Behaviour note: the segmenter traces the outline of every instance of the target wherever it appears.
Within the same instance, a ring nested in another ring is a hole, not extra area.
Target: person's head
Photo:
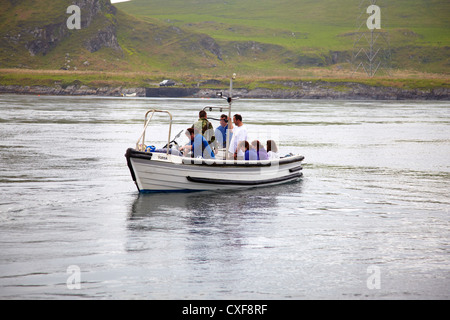
[[[260,150],[261,146],[260,142],[258,141],[260,140],[253,140],[251,144],[254,149],[258,151]]]
[[[278,148],[274,140],[267,140],[267,152],[271,152],[270,151],[277,153],[275,152],[278,152]]]
[[[204,118],[205,119],[207,118],[207,114],[206,111],[203,110],[199,112],[199,118],[202,119]]]
[[[195,130],[192,128],[188,128],[185,133],[187,137],[191,140],[194,140],[195,134]]]
[[[233,122],[237,125],[241,124],[242,122],[242,116],[239,114],[235,114],[233,118]]]
[[[238,146],[238,150],[242,150],[244,152],[250,149],[250,145],[249,145],[248,141],[243,141],[239,142]]]
[[[222,127],[226,127],[228,123],[228,117],[224,114],[222,114],[220,118],[220,124]]]

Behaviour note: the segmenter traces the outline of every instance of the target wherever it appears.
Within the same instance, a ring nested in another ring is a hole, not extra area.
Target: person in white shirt
[[[234,121],[235,126],[233,126],[232,131],[233,135],[231,140],[229,150],[228,150],[231,158],[238,159],[242,159],[244,158],[244,154],[241,150],[237,149],[239,142],[248,140],[247,139],[247,129],[245,125],[244,125],[242,121],[242,117],[240,114],[236,114],[233,118],[233,123]]]

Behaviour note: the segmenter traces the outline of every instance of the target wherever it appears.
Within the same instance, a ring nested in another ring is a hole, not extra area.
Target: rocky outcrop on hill
[[[110,24],[112,25],[108,25],[102,29],[98,30],[94,35],[86,40],[84,44],[86,49],[90,51],[91,53],[95,52],[99,50],[103,47],[111,48],[117,51],[121,51],[122,50],[117,40],[116,31],[115,25]]]
[[[73,3],[79,6],[81,10],[86,12],[86,15],[83,15],[82,28],[84,23],[85,28],[89,28],[94,20],[97,19],[101,21],[101,27],[97,29],[94,33],[85,40],[84,45],[91,53],[98,51],[103,47],[111,48],[117,51],[121,51],[122,50],[118,42],[116,32],[116,26],[117,22],[115,16],[118,10],[107,0],[78,0]],[[109,19],[105,18],[105,14],[109,16]]]
[[[104,47],[108,47],[117,50],[121,50],[116,34],[116,24],[115,20],[116,8],[110,4],[109,0],[77,0],[71,3],[80,7],[81,11],[81,30],[85,31],[90,30],[86,34],[84,42],[84,47],[91,52],[95,52]],[[36,23],[27,23],[19,31],[15,30],[14,33],[8,32],[4,38],[13,46],[21,42],[32,56],[40,54],[45,55],[48,53],[60,43],[71,36],[71,30],[68,29],[66,20],[70,15],[63,15],[48,24]]]
[[[68,31],[66,25],[61,23],[54,24],[50,24],[42,27],[35,26],[37,27],[28,28],[24,29],[21,33],[31,35],[33,40],[26,41],[25,44],[26,49],[29,51],[30,55],[34,56],[40,53],[44,55],[46,54],[67,36]]]

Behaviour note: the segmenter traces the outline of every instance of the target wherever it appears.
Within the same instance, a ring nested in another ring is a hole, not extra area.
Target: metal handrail
[[[219,109],[221,113],[222,112],[224,111],[222,110],[228,110],[231,108],[228,106],[207,106],[203,108],[204,111],[208,111],[206,110],[212,111],[214,109]]]
[[[161,110],[151,109],[153,110],[149,110],[145,115],[144,128],[142,135],[139,138],[136,144],[136,150],[139,150],[139,144],[142,140],[142,145],[145,145],[145,135],[148,125],[149,127],[150,122],[152,119],[154,114],[158,112],[161,113],[166,113],[168,114],[170,118],[169,129],[168,139],[167,150],[167,156],[169,153],[169,149],[170,141],[172,126],[172,114],[169,112],[165,110]],[[149,119],[147,121],[148,116],[151,112],[152,113]]]
[[[202,109],[204,111],[212,111],[213,109],[217,109],[221,112],[228,110],[230,110],[230,106],[207,106]],[[208,116],[208,119],[217,120],[215,121],[220,121],[220,119]]]

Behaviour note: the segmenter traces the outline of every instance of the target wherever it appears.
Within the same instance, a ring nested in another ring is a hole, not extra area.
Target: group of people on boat
[[[270,160],[279,158],[277,144],[272,140],[267,140],[266,145],[262,145],[257,139],[250,143],[247,141],[248,137],[247,129],[240,114],[234,114],[232,123],[227,115],[222,114],[220,118],[220,125],[215,130],[212,124],[208,121],[206,111],[203,110],[199,112],[199,120],[192,125],[192,127],[188,128],[185,133],[190,142],[179,149],[186,155],[190,152],[194,158],[200,158],[215,159],[219,149],[226,148],[227,144],[227,136],[229,133],[229,148],[227,151],[229,159],[242,160]]]

